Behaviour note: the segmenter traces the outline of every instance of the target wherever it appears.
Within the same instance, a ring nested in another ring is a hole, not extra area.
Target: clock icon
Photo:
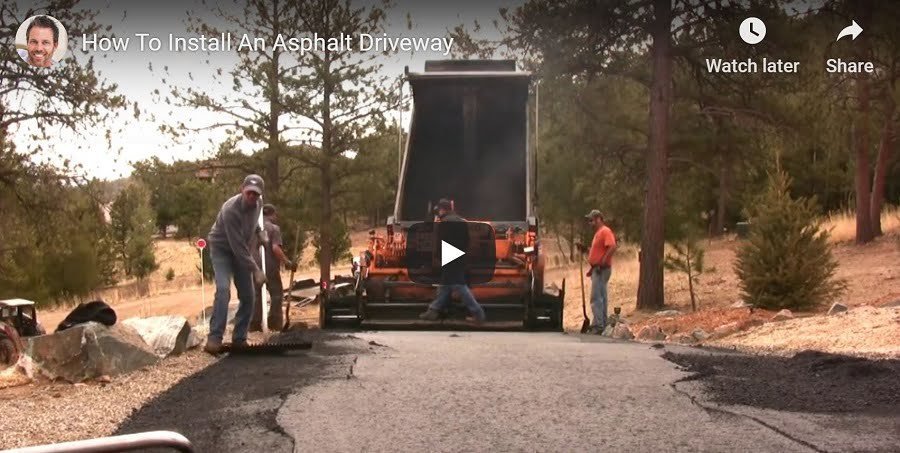
[[[749,44],[754,45],[762,41],[766,34],[766,28],[765,24],[761,19],[754,17],[747,18],[740,24],[739,31],[740,36],[743,41]]]

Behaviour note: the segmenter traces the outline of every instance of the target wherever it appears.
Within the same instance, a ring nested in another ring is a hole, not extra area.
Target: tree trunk
[[[725,218],[730,189],[731,167],[731,159],[727,152],[722,152],[721,146],[719,150],[721,156],[719,174],[719,182],[715,224],[714,232],[716,236],[722,235],[725,230]]]
[[[279,165],[280,154],[279,119],[281,111],[280,104],[280,87],[279,82],[280,60],[280,52],[274,48],[271,67],[268,76],[269,94],[268,98],[269,104],[269,111],[267,128],[268,142],[268,149],[265,155],[265,176],[266,190],[270,200],[276,201],[280,186],[280,170]],[[273,36],[277,36],[280,32],[279,21],[279,0],[274,0],[272,4],[273,8]]]
[[[868,82],[864,76],[859,76],[856,81],[857,103],[857,116],[854,128],[854,142],[856,162],[855,181],[856,203],[856,244],[864,244],[870,242],[874,237],[870,212],[871,181],[870,168],[868,122],[869,104]]]
[[[672,95],[672,79],[671,32],[672,10],[671,0],[654,0],[654,21],[652,25],[652,55],[653,67],[650,97],[649,132],[647,165],[647,180],[642,228],[640,271],[637,301],[637,309],[650,309],[659,308],[664,305],[663,279],[664,225],[668,163],[669,113]]]
[[[319,248],[320,282],[330,282],[330,268],[332,261],[332,204],[331,161],[333,153],[333,129],[331,113],[331,99],[333,91],[332,81],[326,79],[323,84],[322,125],[322,160],[320,165],[321,183],[321,210],[319,230],[320,241]],[[330,64],[329,57],[326,53],[324,66],[326,77],[330,74]]]
[[[893,151],[894,113],[896,105],[889,94],[886,98],[887,106],[885,120],[882,129],[880,144],[876,162],[875,171],[871,196],[870,211],[872,231],[873,235],[878,236],[883,234],[881,222],[881,214],[884,202],[886,186],[886,179],[889,165],[891,164]]]
[[[861,74],[856,77],[855,83],[856,89],[856,113],[853,130],[856,166],[855,177],[856,212],[856,244],[864,244],[870,242],[874,237],[870,210],[871,200],[871,185],[872,179],[870,166],[869,115],[870,110],[869,87],[869,81],[867,75]],[[862,21],[868,22],[872,9],[872,2],[868,0],[857,0],[853,5],[855,15]],[[870,56],[870,47],[868,38],[864,35],[856,47],[859,61],[867,60]]]

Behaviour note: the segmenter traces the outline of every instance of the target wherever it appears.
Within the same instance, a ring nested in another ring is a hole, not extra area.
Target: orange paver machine
[[[383,231],[371,231],[367,249],[361,254],[355,280],[336,283],[323,292],[320,322],[326,328],[350,324],[356,327],[385,328],[476,328],[463,320],[467,312],[454,293],[452,306],[440,321],[421,321],[418,317],[435,297],[437,283],[418,281],[408,265],[409,231],[414,225],[434,220],[434,206],[439,199],[450,199],[458,215],[492,233],[472,238],[467,251],[490,250],[490,275],[468,285],[488,317],[478,328],[495,329],[562,330],[565,283],[544,287],[544,263],[534,202],[535,160],[530,138],[529,116],[531,84],[530,73],[515,70],[515,61],[501,60],[426,61],[424,73],[405,73],[413,95],[413,108],[394,211]],[[434,268],[440,269],[437,247]]]

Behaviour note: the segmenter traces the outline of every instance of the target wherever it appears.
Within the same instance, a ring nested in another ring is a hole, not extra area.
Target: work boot
[[[479,319],[472,315],[469,315],[465,317],[466,322],[470,323],[476,326],[479,326],[483,324],[484,320]]]
[[[212,355],[217,355],[221,353],[223,349],[221,340],[210,339],[208,338],[203,350],[208,353]]]
[[[437,311],[429,308],[428,310],[419,315],[419,318],[423,320],[434,321],[436,321],[440,319],[440,312]]]

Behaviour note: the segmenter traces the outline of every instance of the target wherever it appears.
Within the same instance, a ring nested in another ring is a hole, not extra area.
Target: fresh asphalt
[[[900,418],[895,414],[787,412],[742,405],[718,405],[707,400],[702,383],[660,355],[668,348],[574,334],[509,332],[369,332],[342,334],[312,334],[315,345],[310,352],[277,357],[228,357],[171,389],[133,415],[120,429],[121,433],[170,428],[190,437],[199,451],[432,451],[780,451],[893,451],[900,442]]]

